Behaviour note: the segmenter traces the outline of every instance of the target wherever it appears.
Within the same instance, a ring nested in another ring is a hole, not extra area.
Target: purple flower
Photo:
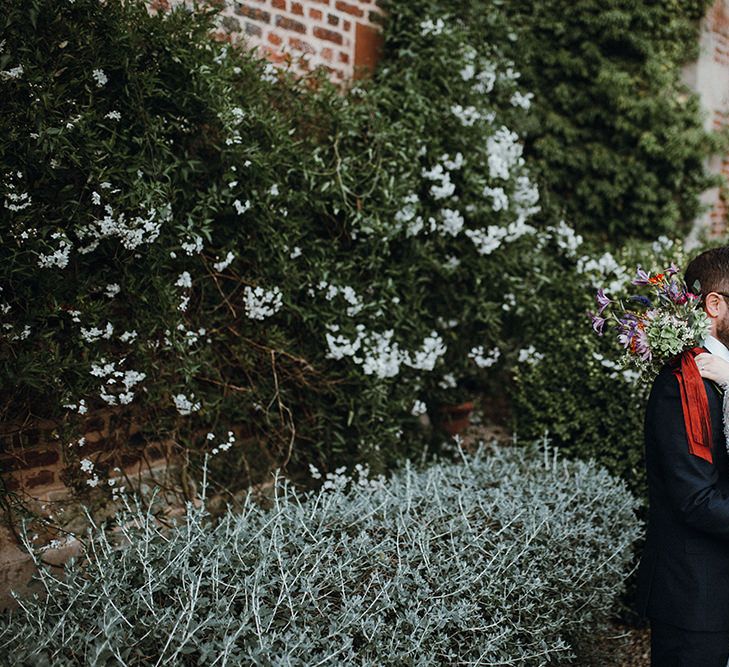
[[[618,321],[619,340],[626,348],[630,347],[632,340],[636,333],[637,329],[637,318],[631,313],[625,313]]]
[[[603,335],[605,328],[607,320],[603,317],[590,311],[588,314],[591,318],[593,330],[599,335]]]
[[[605,309],[613,301],[605,295],[604,288],[600,288],[597,292],[596,297],[597,302],[599,307],[598,314],[601,315]]]
[[[638,267],[637,272],[636,278],[631,281],[633,285],[640,286],[646,285],[650,284],[650,277],[648,273],[644,271],[641,267]]]
[[[670,266],[666,269],[665,270],[666,276],[670,277],[679,273],[679,268],[673,261]]]
[[[680,285],[673,281],[672,281],[663,288],[663,294],[674,303],[679,304],[684,304],[688,299],[687,293]]]
[[[635,351],[643,361],[651,361],[652,355],[646,332],[643,328],[639,327],[635,339]]]
[[[631,313],[626,313],[618,322],[619,335],[617,339],[631,352],[639,356],[645,361],[651,361],[652,355],[648,341],[644,322]]]

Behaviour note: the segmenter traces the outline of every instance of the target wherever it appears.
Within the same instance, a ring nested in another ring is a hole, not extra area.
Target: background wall
[[[717,0],[701,22],[700,54],[698,59],[684,68],[683,80],[700,95],[703,107],[706,111],[705,124],[706,129],[719,129],[729,124],[729,0]],[[720,188],[713,188],[704,193],[701,200],[712,205],[711,209],[702,217],[695,221],[693,232],[689,238],[690,246],[699,230],[707,227],[713,237],[726,233],[727,202],[721,199]],[[708,165],[712,172],[729,176],[729,155],[712,159]]]
[[[381,43],[380,35],[381,11],[374,0],[241,0],[226,10],[224,26],[227,30],[241,35],[252,48],[275,63],[291,63],[294,68],[303,71],[321,65],[327,69],[335,82],[357,77],[364,73],[364,69],[373,67],[377,59],[377,53]]]

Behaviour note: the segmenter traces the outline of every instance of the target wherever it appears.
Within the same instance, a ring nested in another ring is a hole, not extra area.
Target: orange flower
[[[649,278],[648,281],[651,284],[656,284],[662,282],[664,279],[664,273],[659,273],[654,276]]]

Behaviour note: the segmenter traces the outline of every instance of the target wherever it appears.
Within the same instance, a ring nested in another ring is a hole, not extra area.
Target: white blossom
[[[175,286],[179,286],[185,288],[190,288],[192,284],[190,275],[188,271],[183,271],[179,276],[176,282],[175,281]]]
[[[446,256],[446,262],[444,263],[444,267],[451,271],[455,270],[460,264],[461,260],[457,257],[453,255]]]
[[[619,263],[609,251],[597,258],[590,257],[585,255],[577,259],[576,269],[577,273],[592,274],[591,286],[596,289],[600,287],[604,287],[606,292],[616,294],[622,291],[632,278],[632,273],[625,267]]]
[[[533,345],[529,345],[527,348],[523,348],[519,350],[517,360],[520,363],[536,364],[544,358],[544,354],[536,351],[535,347]]]
[[[102,87],[108,82],[108,78],[102,69],[93,69],[92,75],[95,80],[98,87]]]
[[[112,298],[120,292],[120,288],[119,284],[115,283],[111,283],[106,285],[105,289],[105,293],[107,297]]]
[[[355,338],[351,339],[341,334],[335,335],[327,332],[326,339],[329,350],[327,358],[341,359],[350,355],[354,362],[360,365],[365,375],[374,375],[379,378],[395,377],[399,372],[402,364],[421,370],[432,370],[438,358],[444,354],[446,350],[441,338],[435,331],[425,338],[421,347],[413,353],[400,349],[398,343],[394,341],[394,331],[390,329],[380,332],[365,332],[364,325],[357,324]],[[335,334],[338,332],[340,326],[329,324],[327,328]]]
[[[118,338],[123,342],[131,342],[137,338],[138,334],[136,330],[130,331],[124,331]]]
[[[457,382],[455,377],[453,373],[448,373],[443,375],[441,379],[438,382],[438,386],[443,389],[448,389],[456,387]]]
[[[235,441],[235,436],[233,431],[228,431],[227,436],[227,440],[220,443],[216,446],[212,448],[211,452],[212,456],[217,454],[221,451],[227,451],[232,445]],[[208,439],[214,439],[214,434],[210,433],[208,435]],[[213,438],[209,437],[213,435]]]
[[[492,210],[497,211],[508,209],[509,199],[502,187],[497,187],[493,188],[485,186],[482,192],[483,196],[488,196],[492,198]]]
[[[105,204],[103,217],[94,220],[90,223],[79,227],[77,231],[80,238],[91,237],[91,242],[85,247],[78,248],[78,252],[84,254],[94,250],[101,239],[115,237],[119,238],[123,246],[132,251],[144,243],[151,243],[156,240],[159,235],[162,224],[172,218],[171,206],[167,204],[159,209],[154,206],[150,206],[145,213],[129,217],[123,212],[117,215],[110,204]]]
[[[412,220],[415,216],[417,212],[416,204],[419,200],[417,193],[412,193],[403,198],[403,206],[395,215],[395,220],[399,223],[406,223]]]
[[[472,348],[468,354],[469,358],[473,359],[477,366],[481,368],[487,368],[492,366],[496,363],[500,356],[500,351],[498,347],[494,347],[487,352],[484,352],[483,346],[478,346]]]
[[[179,393],[173,397],[174,404],[178,411],[182,415],[188,415],[200,409],[201,405],[200,401],[194,402],[194,395],[193,393],[189,399],[184,393]]]
[[[431,186],[430,191],[432,195],[436,200],[445,198],[451,196],[455,190],[455,184],[451,182],[450,173],[444,169],[442,164],[437,164],[431,169],[422,169],[421,174],[424,178],[439,182]]]
[[[251,202],[247,199],[243,205],[237,198],[233,203],[237,213],[240,215],[244,213],[251,208]]]
[[[465,82],[473,78],[475,74],[475,67],[473,63],[467,63],[459,72],[461,77]]]
[[[555,226],[547,228],[547,231],[551,232],[559,248],[565,251],[568,257],[572,257],[576,256],[576,252],[583,241],[582,236],[576,233],[574,229],[567,225],[563,219]]]
[[[459,169],[463,166],[464,162],[464,157],[460,151],[456,153],[456,154],[453,160],[451,160],[449,154],[445,154],[441,155],[440,159],[444,167],[449,170],[455,170]]]
[[[8,182],[6,185],[8,191],[5,196],[4,207],[11,211],[16,212],[24,209],[31,205],[32,201],[32,197],[26,192],[16,192],[17,188],[16,184],[12,182]],[[22,179],[23,173],[19,171],[15,173],[15,178],[18,180]]]
[[[512,194],[512,200],[515,204],[514,209],[525,217],[529,217],[540,210],[540,206],[535,206],[539,199],[538,186],[532,182],[528,176],[524,175],[520,175],[515,180],[514,190]]]
[[[49,254],[38,253],[38,261],[37,263],[40,268],[48,268],[53,267],[64,268],[67,266],[72,245],[62,232],[52,232],[51,237],[55,239],[59,239],[59,248]]]
[[[262,320],[276,313],[282,306],[282,295],[280,289],[277,287],[267,290],[259,286],[252,288],[249,286],[245,286],[244,291],[244,306],[248,317],[252,319]]]
[[[97,327],[88,328],[80,327],[81,335],[85,342],[94,342],[102,337],[108,339],[111,337],[114,328],[112,322],[108,322],[103,330]]]
[[[203,248],[203,238],[199,235],[195,234],[191,241],[183,242],[182,241],[181,246],[185,251],[188,255],[192,255],[196,253],[200,253]]]
[[[420,23],[421,35],[425,36],[430,35],[436,36],[441,34],[444,30],[445,26],[443,19],[439,17],[435,22],[431,19],[424,20]]]
[[[488,63],[480,70],[476,76],[477,82],[472,86],[472,90],[480,94],[486,94],[492,91],[497,78],[496,71],[496,66],[492,63]]]
[[[403,363],[413,368],[428,371],[433,370],[438,359],[445,354],[447,347],[440,336],[436,331],[432,331],[423,341],[421,349],[416,351],[412,355],[406,352],[404,356]]]
[[[354,289],[350,286],[345,286],[341,287],[321,279],[317,286],[320,291],[326,290],[325,297],[329,302],[339,294],[350,304],[346,310],[347,315],[353,316],[359,313],[364,306],[363,302]]]
[[[10,79],[18,79],[24,73],[24,69],[22,64],[8,70],[0,71],[0,78],[5,80]]]
[[[458,210],[445,208],[440,210],[440,213],[442,217],[442,222],[439,229],[444,233],[450,234],[451,236],[455,236],[460,232],[464,225],[464,219]]]
[[[76,410],[79,414],[83,414],[87,413],[87,407],[85,403],[85,399],[80,399],[78,405],[74,403],[67,404],[63,404],[63,406],[71,410]],[[81,440],[85,441],[85,438],[82,437]],[[84,442],[79,442],[80,446]]]
[[[351,340],[341,334],[335,335],[326,332],[325,337],[329,351],[325,357],[339,360],[347,356],[352,356],[361,348],[361,338],[356,338],[355,340]]]
[[[510,103],[514,106],[518,106],[525,109],[529,109],[531,105],[531,100],[534,95],[531,91],[523,95],[520,91],[515,91],[512,95],[510,99]]]
[[[261,75],[261,79],[268,82],[273,83],[278,82],[277,68],[274,64],[270,62],[266,62],[263,67],[263,70]]]
[[[676,243],[665,235],[660,235],[651,245],[652,249],[655,254],[660,254],[668,250],[672,250],[675,244]]]
[[[524,163],[522,156],[523,147],[517,134],[502,125],[496,132],[487,138],[488,165],[491,178],[509,179],[510,171],[514,166],[522,166]]]
[[[459,120],[463,126],[471,126],[483,117],[481,113],[472,105],[465,107],[459,104],[455,104],[451,106],[451,111]]]
[[[228,251],[225,259],[217,262],[213,264],[216,271],[220,272],[227,268],[231,264],[235,258],[234,252]]]

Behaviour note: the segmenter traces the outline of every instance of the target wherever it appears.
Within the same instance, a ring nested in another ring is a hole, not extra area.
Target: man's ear
[[[709,317],[715,318],[719,316],[719,310],[720,306],[721,296],[714,292],[710,292],[706,297],[704,303],[706,312]]]

